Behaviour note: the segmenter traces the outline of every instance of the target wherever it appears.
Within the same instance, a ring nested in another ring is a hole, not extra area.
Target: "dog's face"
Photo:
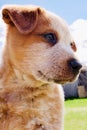
[[[9,60],[14,67],[15,68],[28,77],[32,77],[32,79],[39,81],[43,83],[52,82],[62,83],[69,82],[74,80],[78,74],[81,67],[81,66],[77,61],[74,55],[74,51],[76,51],[76,47],[74,42],[69,31],[67,24],[59,17],[41,8],[28,6],[24,7],[20,6],[7,6],[9,7],[4,7],[2,12],[4,21],[7,23],[7,42],[6,44],[7,48],[6,50],[9,57]]]

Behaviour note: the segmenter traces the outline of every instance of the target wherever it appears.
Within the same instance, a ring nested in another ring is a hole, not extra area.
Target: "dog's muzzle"
[[[78,74],[80,69],[82,68],[82,66],[76,59],[72,59],[68,61],[68,66],[69,64],[70,69],[72,69],[72,71],[76,74]]]

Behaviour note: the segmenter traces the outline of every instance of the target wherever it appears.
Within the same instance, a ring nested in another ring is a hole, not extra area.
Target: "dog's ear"
[[[38,15],[39,15],[41,10],[40,9],[39,7],[32,8],[28,8],[27,6],[27,9],[25,8],[18,7],[14,6],[16,7],[12,6],[14,7],[10,6],[10,8],[8,5],[6,8],[5,6],[2,10],[2,15],[3,19],[5,22],[6,23],[11,25],[11,26],[15,25],[13,26],[17,26],[16,27],[21,33],[26,34],[27,34],[33,31],[34,28],[36,27],[38,19]]]

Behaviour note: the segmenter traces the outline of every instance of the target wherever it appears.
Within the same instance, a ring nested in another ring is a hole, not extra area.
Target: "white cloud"
[[[76,43],[78,49],[77,54],[79,58],[83,64],[87,65],[87,20],[79,19],[80,20],[76,20],[70,27],[70,29]]]
[[[0,65],[1,63],[1,57],[3,45],[5,41],[5,33],[6,35],[5,30],[5,25],[3,19],[2,21],[1,9],[0,12]]]
[[[2,19],[1,12],[0,10],[0,47],[1,45],[4,41],[5,35],[5,25]]]
[[[74,37],[77,42],[79,42],[83,41],[87,39],[87,20],[84,20],[80,19],[76,21],[70,26],[70,28]]]

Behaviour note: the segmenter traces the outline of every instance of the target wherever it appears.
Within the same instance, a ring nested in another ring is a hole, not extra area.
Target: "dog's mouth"
[[[41,71],[39,69],[38,73],[39,79],[40,80],[46,83],[50,83],[51,82],[59,84],[63,84],[74,81],[76,78],[77,76],[78,78],[78,74],[71,75],[73,76],[71,77],[58,79],[56,78],[50,78]]]

